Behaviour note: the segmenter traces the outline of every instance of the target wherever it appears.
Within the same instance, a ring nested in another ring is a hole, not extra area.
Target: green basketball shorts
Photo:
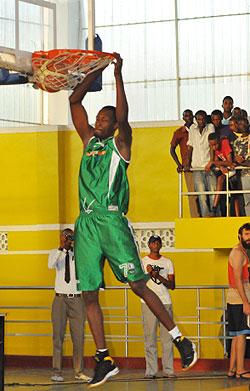
[[[117,279],[122,282],[137,281],[142,279],[147,280],[147,276],[143,271],[136,243],[133,236],[132,230],[126,218],[118,212],[109,212],[102,214],[93,212],[89,214],[81,212],[75,223],[75,244],[74,248],[76,265],[76,271],[78,282],[78,290],[85,291],[92,291],[97,290],[103,286],[103,267],[105,258],[107,259],[112,270]]]

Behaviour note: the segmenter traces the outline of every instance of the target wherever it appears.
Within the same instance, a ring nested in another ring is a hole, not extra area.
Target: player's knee
[[[133,292],[140,297],[144,297],[145,291],[147,289],[146,284],[144,280],[138,280],[140,281],[129,282],[129,284]]]
[[[99,293],[98,291],[86,291],[84,292],[83,293],[83,298],[86,306],[88,306],[98,303],[98,299]]]

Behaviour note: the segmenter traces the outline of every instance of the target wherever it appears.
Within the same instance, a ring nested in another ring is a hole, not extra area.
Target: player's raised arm
[[[128,122],[128,105],[123,83],[122,72],[121,73],[122,67],[122,63],[123,61],[118,53],[113,53],[116,59],[114,73],[115,78],[116,82],[116,118],[118,125],[119,132],[116,138],[116,144],[119,151],[122,156],[125,160],[130,160],[132,139],[132,130]]]
[[[93,136],[94,128],[89,124],[87,112],[82,104],[83,99],[89,90],[92,83],[102,72],[104,68],[103,68],[96,71],[86,75],[86,76],[82,83],[78,84],[69,98],[72,118],[74,125],[85,146],[88,144],[89,139]]]

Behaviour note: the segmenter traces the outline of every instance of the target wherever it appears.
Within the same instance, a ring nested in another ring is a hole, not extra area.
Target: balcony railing
[[[189,196],[208,195],[213,195],[217,194],[226,195],[226,214],[227,218],[229,215],[229,199],[230,195],[237,194],[246,194],[250,193],[250,189],[248,190],[230,190],[229,187],[229,177],[228,173],[225,174],[226,180],[225,178],[226,190],[220,191],[215,191],[193,192],[184,192],[183,189],[183,172],[178,173],[178,212],[179,218],[183,218],[183,197]],[[249,167],[237,166],[239,167],[235,167],[235,170],[250,170],[250,167]],[[201,168],[191,168],[191,172],[198,171],[204,171],[204,167],[199,167]]]

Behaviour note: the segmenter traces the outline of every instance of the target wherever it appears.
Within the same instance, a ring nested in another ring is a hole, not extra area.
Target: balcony
[[[236,217],[229,217],[229,198],[231,194],[239,194],[250,193],[250,190],[230,190],[228,176],[226,173],[226,190],[219,192],[187,192],[183,191],[183,176],[180,172],[179,177],[178,196],[179,194],[179,218],[175,220],[175,248],[195,248],[199,249],[210,248],[215,248],[220,249],[227,248],[231,248],[238,242],[237,233],[240,226],[250,221],[250,216]],[[205,218],[183,218],[183,199],[189,195],[196,195],[203,194],[210,195],[218,193],[226,195],[227,211],[227,217]],[[237,167],[237,169],[246,169],[246,167]]]
[[[245,216],[243,217],[229,217],[207,218],[184,218],[175,220],[175,248],[190,248],[194,249],[215,248],[219,249],[226,248],[232,248],[238,241],[237,233],[240,226],[250,221],[250,216]]]

